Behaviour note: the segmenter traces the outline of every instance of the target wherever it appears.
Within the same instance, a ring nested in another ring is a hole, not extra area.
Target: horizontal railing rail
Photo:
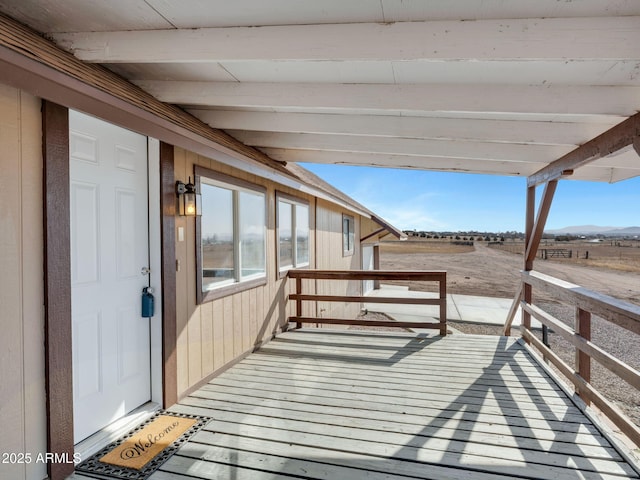
[[[288,271],[288,276],[296,281],[296,293],[289,295],[289,299],[296,302],[296,315],[288,318],[290,322],[295,322],[298,329],[304,323],[315,323],[366,326],[383,326],[388,327],[438,329],[441,335],[446,336],[446,271],[413,271],[359,270],[320,270],[300,269]],[[307,317],[302,315],[302,305],[303,301],[328,302],[363,303],[426,305],[439,305],[439,322],[405,322],[334,318]],[[303,279],[318,280],[349,281],[362,281],[366,280],[385,281],[426,281],[439,283],[439,298],[372,297],[368,296],[308,294],[303,293]]]
[[[587,405],[593,404],[607,416],[627,437],[640,447],[640,428],[591,384],[591,359],[595,361],[636,389],[640,390],[640,372],[606,351],[591,341],[591,316],[595,315],[636,334],[640,334],[640,307],[534,271],[524,271],[522,275],[522,284],[542,291],[559,302],[575,307],[575,328],[572,328],[539,307],[524,300],[520,302],[523,312],[522,334],[524,339],[538,349],[546,360],[550,362],[574,385],[576,392]],[[537,319],[576,348],[575,366],[570,366],[532,333],[530,326],[530,317]]]

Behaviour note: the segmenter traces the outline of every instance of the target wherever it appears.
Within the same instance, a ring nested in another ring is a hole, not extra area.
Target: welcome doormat
[[[88,459],[76,466],[76,471],[98,478],[112,478],[134,480],[144,480],[153,473],[167,460],[194,434],[210,421],[210,417],[183,414],[163,411],[159,411],[146,421],[119,439],[105,447]]]

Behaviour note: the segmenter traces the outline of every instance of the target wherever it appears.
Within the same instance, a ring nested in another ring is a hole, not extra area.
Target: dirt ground
[[[447,285],[448,293],[507,298],[514,298],[519,280],[519,272],[523,267],[523,256],[490,248],[481,242],[475,244],[472,251],[468,251],[469,247],[459,247],[465,249],[459,252],[431,253],[418,241],[385,242],[380,245],[380,269],[406,269],[447,270]],[[619,299],[640,304],[640,273],[614,271],[602,268],[587,267],[577,264],[559,263],[537,259],[534,264],[535,270],[552,276]],[[414,283],[411,288],[417,290],[433,290],[434,286],[426,283]],[[435,247],[442,251],[443,247]]]
[[[381,269],[398,270],[408,269],[447,270],[447,292],[458,294],[511,298],[515,295],[523,260],[522,255],[490,248],[479,242],[473,247],[437,245],[428,246],[419,241],[381,243]],[[640,306],[640,273],[616,271],[604,268],[536,259],[534,270]],[[640,370],[640,345],[636,336],[594,315],[592,322],[592,341],[608,352],[636,369]],[[635,422],[640,426],[640,392],[592,360],[592,384],[612,400]],[[548,312],[572,327],[574,322],[574,309],[534,292],[534,301]],[[575,348],[551,331],[549,338],[552,350],[570,365],[574,365]],[[450,322],[450,326],[463,333],[495,335],[501,335],[501,327],[460,322]],[[427,283],[415,282],[409,288],[417,290],[432,290],[434,286]],[[517,335],[517,330],[511,334]]]

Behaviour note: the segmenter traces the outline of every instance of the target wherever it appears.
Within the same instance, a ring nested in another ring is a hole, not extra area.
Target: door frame
[[[70,257],[69,118],[67,107],[44,100],[42,110],[43,138],[43,190],[45,314],[45,360],[47,431],[47,451],[64,455],[69,461],[61,463],[49,463],[47,469],[50,480],[64,479],[74,471],[73,402],[71,287]],[[151,337],[151,399],[166,408],[177,401],[177,389],[175,347],[175,295],[163,295],[163,292],[175,292],[175,241],[174,230],[175,200],[173,174],[173,148],[150,138],[148,142],[149,158],[149,230],[151,268],[158,272],[153,280],[158,293],[158,315],[152,320]]]

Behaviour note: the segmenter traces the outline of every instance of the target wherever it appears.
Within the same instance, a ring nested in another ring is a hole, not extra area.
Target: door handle
[[[150,274],[151,271],[149,267],[142,267],[141,272],[142,276]]]

